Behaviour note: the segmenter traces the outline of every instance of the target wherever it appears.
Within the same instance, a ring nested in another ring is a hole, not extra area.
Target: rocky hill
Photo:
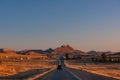
[[[53,54],[66,54],[66,53],[79,54],[84,55],[86,53],[84,52],[79,50],[75,50],[75,49],[68,45],[63,45],[60,47],[56,48],[53,52]]]
[[[9,54],[15,54],[17,53],[13,50],[5,48],[4,48],[0,49],[1,54],[2,53]]]
[[[38,55],[40,54],[33,51],[27,50],[29,51],[27,51],[21,54],[26,55]]]
[[[17,54],[15,53],[19,54],[28,55],[32,55],[45,54],[67,54],[65,53],[78,54],[85,55],[86,53],[82,51],[78,50],[75,49],[68,45],[63,45],[59,47],[58,47],[55,49],[50,48],[45,50],[37,49],[32,49],[34,50],[30,49],[32,50],[26,50],[16,51],[16,52],[13,50],[5,48],[1,49],[0,50],[1,53],[13,54]]]

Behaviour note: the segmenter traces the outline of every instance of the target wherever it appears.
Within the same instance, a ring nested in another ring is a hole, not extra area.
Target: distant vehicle
[[[62,69],[62,65],[58,65],[57,68],[58,69]]]

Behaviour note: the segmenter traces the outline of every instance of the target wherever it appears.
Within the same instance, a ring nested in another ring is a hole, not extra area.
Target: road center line
[[[75,74],[69,70],[65,68],[65,70],[72,74],[73,76],[79,80],[83,80]]]

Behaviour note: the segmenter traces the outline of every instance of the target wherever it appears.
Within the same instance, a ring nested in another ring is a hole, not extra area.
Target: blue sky
[[[120,1],[118,0],[0,0],[0,46],[1,48],[5,47],[17,50],[26,49],[46,49],[50,47],[55,48],[63,44],[69,44],[73,47],[84,51],[94,50],[99,51],[109,51],[107,50],[116,51],[120,51]]]

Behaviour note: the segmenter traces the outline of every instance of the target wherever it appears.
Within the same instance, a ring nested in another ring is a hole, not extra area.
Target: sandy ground
[[[42,60],[40,61],[28,61],[14,62],[2,62],[0,65],[0,76],[8,76],[16,74],[19,74],[21,72],[25,72],[29,70],[36,69],[44,69],[51,68],[55,66],[56,65],[53,65],[57,63],[55,61],[47,60]]]
[[[120,80],[120,63],[108,64],[101,64],[103,63],[98,64],[88,63],[90,64],[86,63],[88,64],[80,63],[78,62],[80,61],[66,61],[65,63],[67,67],[74,68],[75,69],[82,70],[96,74],[97,74],[101,75],[115,78]]]

